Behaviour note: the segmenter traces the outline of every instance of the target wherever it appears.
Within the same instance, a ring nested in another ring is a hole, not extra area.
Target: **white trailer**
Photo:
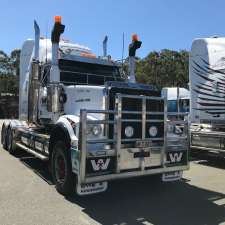
[[[191,127],[191,148],[199,150],[204,150],[208,152],[215,152],[224,157],[225,149],[225,38],[211,37],[213,38],[203,38],[194,40],[191,49],[189,61],[189,75],[191,95],[190,109]]]
[[[181,178],[182,171],[189,168],[188,157],[188,139],[187,132],[188,125],[187,121],[171,121],[176,124],[182,123],[186,128],[184,133],[178,137],[167,138],[167,99],[161,96],[160,90],[153,86],[135,83],[134,70],[136,49],[140,47],[141,43],[134,35],[132,43],[129,47],[130,64],[129,75],[131,82],[124,79],[120,74],[119,65],[106,55],[106,45],[107,37],[104,41],[104,57],[96,57],[89,48],[60,40],[60,35],[64,30],[60,17],[56,17],[51,40],[40,38],[40,29],[35,21],[35,40],[26,40],[21,50],[20,71],[19,120],[6,121],[2,128],[2,146],[13,155],[19,147],[32,154],[38,158],[50,162],[51,170],[56,187],[59,192],[65,195],[75,192],[82,195],[101,192],[107,190],[107,182],[111,180],[155,174],[162,174],[165,181],[176,180]]]

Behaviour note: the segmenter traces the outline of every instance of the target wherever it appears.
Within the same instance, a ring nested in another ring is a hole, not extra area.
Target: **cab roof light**
[[[132,37],[132,42],[129,46],[129,56],[135,56],[136,52],[137,49],[141,47],[142,42],[138,40],[138,38],[137,34],[133,34]]]
[[[54,18],[55,22],[53,28],[51,36],[51,39],[52,43],[59,43],[60,37],[60,35],[64,32],[65,26],[66,25],[61,24],[61,16],[55,16]]]
[[[132,34],[132,41],[138,41],[138,35],[136,34]]]
[[[55,24],[56,23],[60,23],[61,24],[62,17],[57,15],[57,16],[54,17]]]

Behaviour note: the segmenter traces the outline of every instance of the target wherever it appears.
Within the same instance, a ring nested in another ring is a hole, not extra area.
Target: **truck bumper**
[[[175,121],[169,121],[168,118],[166,98],[117,94],[115,102],[115,110],[81,110],[80,115],[80,135],[79,146],[74,149],[77,153],[73,154],[78,157],[70,156],[78,163],[71,163],[76,166],[73,172],[77,172],[80,184],[86,184],[142,176],[187,170],[189,166],[188,162],[189,136],[188,121],[179,117],[187,115],[184,113],[171,113],[179,118]],[[87,134],[88,127],[94,124],[104,124],[106,129],[109,124],[113,124],[113,136],[111,139],[101,138],[90,140]],[[122,99],[128,98],[141,100],[142,106],[142,111],[128,111],[122,108]],[[127,123],[139,123],[140,135],[132,138],[127,138],[123,133],[122,124]],[[108,150],[100,150],[101,153],[94,156],[89,156],[89,146],[98,144],[96,143],[108,144],[115,152],[110,156]],[[148,111],[146,107],[146,101],[155,101],[164,102],[163,107],[160,111]],[[148,134],[146,124],[152,124],[158,127],[163,126],[163,129],[159,135],[154,137]],[[174,136],[169,136],[167,131],[168,125],[179,126],[183,127],[182,132]],[[88,119],[88,114],[100,114],[114,115],[113,119],[107,116],[102,120],[92,120]],[[139,115],[138,119],[128,119],[123,117],[124,114]],[[161,116],[159,117],[148,117],[149,115],[154,116]]]
[[[150,175],[159,174],[176,171],[181,171],[188,170],[189,168],[189,164],[187,165],[178,166],[159,168],[151,169],[147,169],[143,171],[142,171],[122,172],[118,174],[110,174],[97,176],[89,177],[85,177],[85,178],[82,183],[94,183],[98,182],[109,181],[113,180],[130,178],[135,177],[145,176]]]

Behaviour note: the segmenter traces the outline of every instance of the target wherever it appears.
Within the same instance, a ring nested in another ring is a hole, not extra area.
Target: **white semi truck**
[[[129,48],[129,81],[125,80],[120,73],[120,66],[114,61],[107,57],[106,48],[107,37],[104,41],[104,56],[96,57],[89,48],[76,44],[60,40],[60,36],[64,30],[65,26],[61,24],[61,17],[56,16],[51,36],[51,40],[40,38],[40,30],[36,22],[34,23],[35,31],[35,39],[25,41],[21,50],[20,69],[19,119],[4,122],[2,129],[2,146],[14,155],[18,147],[32,154],[38,158],[49,162],[54,182],[58,191],[65,195],[75,192],[79,195],[83,195],[105,191],[109,180],[127,178],[155,174],[162,174],[163,180],[168,181],[180,179],[183,171],[189,168],[188,157],[188,121],[178,120],[170,122],[167,118],[167,99],[161,96],[160,90],[153,86],[136,83],[134,74],[136,49],[140,47],[141,43],[135,34]],[[185,128],[183,134],[171,138],[167,137],[167,126],[182,124]]]
[[[225,38],[213,37],[209,38],[196,39],[193,43],[191,49],[189,61],[189,69],[190,91],[191,95],[190,108],[191,132],[191,148],[204,151],[217,153],[221,157],[225,157]]]

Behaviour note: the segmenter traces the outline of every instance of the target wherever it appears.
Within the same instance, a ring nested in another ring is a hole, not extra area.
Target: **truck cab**
[[[59,192],[66,195],[76,191],[79,195],[83,195],[101,192],[107,189],[108,181],[133,177],[155,174],[162,174],[163,180],[168,181],[181,179],[182,171],[189,168],[188,157],[188,121],[176,119],[172,121],[168,121],[167,104],[167,98],[161,95],[161,91],[154,86],[136,83],[134,74],[135,68],[135,52],[142,44],[135,35],[129,47],[129,79],[125,79],[120,72],[120,65],[105,54],[97,58],[88,47],[60,40],[60,36],[64,30],[65,26],[61,24],[61,18],[56,16],[51,40],[40,38],[40,29],[35,21],[35,40],[27,40],[24,44],[21,51],[20,82],[19,120],[14,120],[4,123],[2,129],[2,144],[13,155],[18,147],[19,147],[41,159],[49,162],[56,187]],[[182,124],[185,132],[175,137],[167,137],[167,128],[170,123]],[[180,113],[175,112],[175,117]]]

